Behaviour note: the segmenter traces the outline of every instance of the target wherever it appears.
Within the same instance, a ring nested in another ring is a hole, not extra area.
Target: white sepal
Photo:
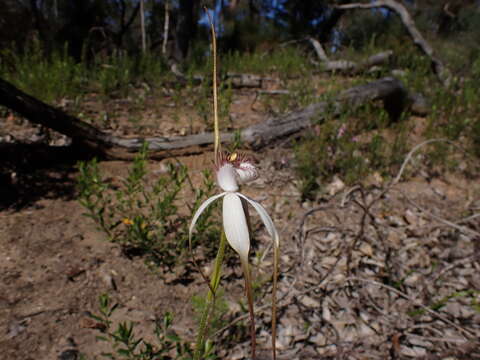
[[[194,215],[194,216],[190,225],[189,232],[189,239],[191,240],[192,233],[198,219],[205,209],[213,202],[227,193],[225,191],[224,193],[218,194],[211,197],[201,204]]]
[[[237,182],[235,169],[232,165],[227,163],[222,165],[217,172],[217,182],[221,189],[228,192],[233,192],[237,191],[239,187]]]
[[[259,203],[251,199],[240,193],[237,193],[237,195],[244,199],[251,205],[252,205],[260,216],[269,234],[272,238],[276,247],[279,247],[279,236],[275,226],[271,218],[268,214],[264,207]]]
[[[240,256],[243,261],[248,261],[248,256],[250,245],[249,231],[248,229],[247,222],[241,200],[238,193],[226,193],[223,202],[223,224],[226,237],[230,245]]]

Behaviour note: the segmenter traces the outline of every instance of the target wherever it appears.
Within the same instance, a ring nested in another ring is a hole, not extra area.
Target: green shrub
[[[145,255],[153,262],[159,264],[174,265],[187,246],[188,236],[188,226],[193,212],[201,203],[205,199],[213,194],[215,185],[209,173],[204,172],[204,183],[202,187],[194,188],[190,180],[185,166],[169,164],[167,174],[159,177],[152,183],[148,182],[147,161],[147,144],[135,158],[126,178],[121,183],[117,189],[113,189],[101,173],[96,160],[78,163],[79,175],[77,179],[78,199],[87,211],[85,215],[93,219],[99,227],[108,237],[111,241],[121,244],[127,253]],[[194,237],[196,241],[218,235],[219,228],[212,216],[215,207],[209,207],[196,225],[200,235]],[[194,208],[188,213],[184,215],[180,213],[177,207],[180,191],[185,187],[189,187],[194,195]]]
[[[156,321],[155,326],[154,333],[156,341],[152,343],[147,340],[136,335],[134,322],[126,321],[119,323],[116,329],[112,329],[112,325],[111,316],[120,305],[117,303],[113,304],[109,296],[106,294],[99,296],[99,314],[90,314],[90,317],[97,322],[95,328],[101,331],[101,335],[97,336],[97,340],[110,343],[113,351],[100,354],[105,358],[112,359],[139,360],[191,360],[194,352],[189,342],[184,340],[172,329],[173,317],[170,313],[166,313],[161,321]],[[204,359],[209,360],[217,359],[214,349],[211,342],[206,342],[204,352]]]
[[[1,61],[0,73],[6,80],[11,82],[20,89],[37,98],[46,102],[52,102],[63,97],[75,97],[82,94],[85,88],[88,76],[86,67],[81,63],[77,63],[70,57],[66,55],[66,51],[62,52],[55,52],[48,58],[46,58],[41,47],[38,43],[35,43],[25,49],[24,53],[20,55],[8,49],[4,49],[1,53],[2,63]]]

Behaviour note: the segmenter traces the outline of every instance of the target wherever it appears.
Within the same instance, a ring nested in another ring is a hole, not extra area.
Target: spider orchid
[[[192,233],[199,217],[208,206],[218,199],[223,198],[223,226],[226,238],[230,246],[239,254],[245,278],[245,286],[251,320],[252,352],[252,358],[255,358],[255,328],[253,312],[253,298],[248,260],[250,246],[249,223],[247,218],[248,214],[247,208],[249,203],[259,215],[273,241],[274,255],[273,290],[272,299],[273,303],[272,310],[272,343],[274,358],[276,358],[275,342],[276,314],[276,294],[279,251],[279,235],[271,218],[263,206],[259,203],[238,192],[239,185],[247,183],[258,178],[258,171],[249,158],[241,154],[233,153],[228,155],[224,154],[217,155],[215,166],[217,183],[223,192],[207,199],[197,210],[192,220],[189,231],[189,238],[191,244]]]

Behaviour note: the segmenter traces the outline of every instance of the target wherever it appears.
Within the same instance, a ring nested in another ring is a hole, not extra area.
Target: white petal
[[[198,219],[205,209],[213,202],[219,198],[225,195],[227,193],[223,192],[225,193],[218,194],[211,197],[201,204],[194,215],[194,216],[190,225],[189,232],[189,238],[191,241],[191,236],[196,223]]]
[[[259,175],[257,170],[255,166],[249,162],[241,162],[235,169],[238,176],[238,178],[242,184],[244,184],[252,181],[257,179]]]
[[[236,173],[233,165],[229,164],[224,164],[218,169],[217,174],[217,182],[222,190],[230,192],[234,192],[238,190],[238,186],[236,178]]]
[[[223,200],[223,221],[224,229],[227,240],[232,248],[238,253],[243,261],[248,260],[248,256],[250,244],[249,234],[246,217],[243,209],[242,202],[237,193],[227,193]]]
[[[279,236],[275,226],[271,218],[268,214],[264,207],[259,203],[251,199],[240,193],[236,193],[237,195],[246,200],[249,204],[253,206],[260,216],[269,234],[272,238],[274,242],[276,247],[279,247]]]

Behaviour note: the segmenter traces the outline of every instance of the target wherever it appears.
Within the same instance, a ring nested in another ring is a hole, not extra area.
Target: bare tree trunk
[[[345,10],[358,8],[363,9],[367,9],[383,7],[394,11],[400,18],[403,24],[416,45],[420,48],[423,53],[429,57],[432,63],[432,66],[435,73],[444,86],[449,86],[451,79],[451,73],[444,65],[441,60],[436,57],[433,49],[418,30],[413,19],[404,5],[394,0],[377,0],[369,3],[353,3],[335,6],[336,8]]]
[[[140,9],[140,4],[137,4],[130,15],[127,21],[126,18],[126,12],[127,8],[126,5],[125,0],[120,0],[118,5],[121,13],[120,20],[120,27],[119,31],[115,35],[116,41],[116,45],[118,49],[122,48],[123,41],[123,37],[130,27],[134,21]]]
[[[140,0],[140,14],[141,28],[142,48],[142,53],[145,54],[146,52],[146,40],[145,21],[145,17],[144,0]]]
[[[162,54],[166,56],[169,31],[169,23],[170,15],[169,4],[169,0],[165,0],[165,9],[164,28],[164,35],[162,47]]]
[[[179,0],[179,6],[178,15],[175,38],[175,49],[174,56],[176,61],[181,62],[187,57],[191,39],[195,36],[195,23],[196,21],[194,12],[195,6],[195,0]]]
[[[104,132],[83,121],[78,119],[40,101],[24,93],[6,81],[0,79],[0,104],[15,111],[32,122],[47,127],[70,137],[76,145],[85,150],[113,159],[131,159],[134,153],[140,150],[145,141],[149,142],[150,155],[154,158],[160,158],[197,153],[204,151],[206,146],[212,145],[214,136],[210,133],[204,133],[187,136],[136,138],[122,138]],[[401,112],[408,108],[415,110],[416,106],[422,112],[428,111],[424,105],[423,98],[410,95],[399,80],[392,78],[384,78],[374,82],[352,88],[341,93],[333,100],[329,102],[324,101],[312,104],[303,109],[298,110],[282,116],[273,117],[259,123],[247,127],[241,130],[241,138],[244,145],[254,149],[259,149],[273,143],[279,139],[295,134],[311,125],[314,118],[316,122],[327,114],[337,116],[347,109],[353,108],[370,101],[383,100],[386,109],[393,118],[398,117]],[[231,142],[234,138],[234,133],[223,133],[221,137],[223,142]]]

